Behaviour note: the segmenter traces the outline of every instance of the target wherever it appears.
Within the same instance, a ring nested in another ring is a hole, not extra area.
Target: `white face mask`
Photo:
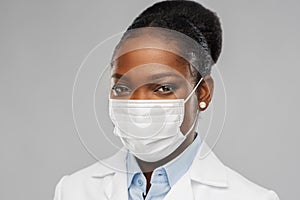
[[[168,156],[180,146],[194,127],[198,118],[196,117],[193,124],[185,135],[181,132],[180,128],[184,118],[184,106],[201,82],[202,77],[191,93],[186,99],[158,100],[129,100],[109,99],[109,114],[114,126],[114,134],[120,137],[123,144],[133,155],[142,160],[148,162],[156,162]]]

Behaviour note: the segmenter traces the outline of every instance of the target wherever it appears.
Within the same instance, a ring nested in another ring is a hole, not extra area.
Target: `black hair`
[[[166,28],[180,32],[190,37],[196,41],[201,45],[203,38],[200,36],[203,35],[205,39],[212,58],[215,63],[218,59],[221,52],[222,44],[222,32],[221,25],[219,19],[215,13],[204,7],[200,4],[194,1],[184,0],[172,0],[170,1],[164,1],[158,2],[153,5],[142,12],[132,23],[127,30],[138,28],[147,27],[157,27]]]
[[[124,34],[119,45],[126,37],[126,33],[133,29],[149,27],[155,27],[164,28],[176,31],[182,33],[196,41],[207,53],[212,61],[212,62],[206,70],[200,69],[205,66],[194,66],[201,74],[200,76],[210,73],[211,65],[217,61],[221,52],[222,44],[222,31],[220,22],[218,17],[215,13],[204,7],[200,4],[194,1],[186,0],[169,0],[165,1],[158,2],[149,7],[140,14],[132,23]],[[199,60],[201,60],[201,56],[197,55]],[[205,71],[203,74],[200,71]],[[199,73],[197,78],[199,79]]]

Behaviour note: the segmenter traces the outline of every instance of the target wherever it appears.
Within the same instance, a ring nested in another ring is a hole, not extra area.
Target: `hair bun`
[[[164,1],[158,2],[154,4],[150,7],[145,10],[136,18],[128,29],[128,30],[136,28],[147,27],[159,27],[171,29],[182,33],[192,38],[209,51],[214,62],[218,62],[217,61],[221,52],[222,44],[222,32],[221,25],[219,19],[215,13],[202,6],[202,5],[194,1],[178,0],[174,0],[172,1]]]

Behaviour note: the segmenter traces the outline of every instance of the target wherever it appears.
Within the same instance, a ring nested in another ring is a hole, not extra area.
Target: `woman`
[[[234,199],[259,199],[264,200],[279,199],[274,192],[261,187],[251,182],[222,164],[212,152],[201,160],[198,153],[207,147],[195,130],[199,113],[207,109],[212,98],[213,92],[213,80],[210,74],[211,68],[217,61],[221,51],[222,41],[221,26],[218,18],[214,13],[194,1],[162,1],[148,8],[137,17],[129,27],[115,49],[111,64],[111,79],[112,85],[109,102],[109,113],[114,126],[114,134],[120,137],[125,149],[102,162],[93,165],[69,176],[65,176],[56,186],[55,200],[116,199],[211,199],[215,200]]]

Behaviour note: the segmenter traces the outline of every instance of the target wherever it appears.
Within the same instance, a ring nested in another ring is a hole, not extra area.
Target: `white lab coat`
[[[199,159],[200,155],[200,149],[190,168],[177,183],[173,186],[164,199],[167,200],[222,200],[279,200],[278,196],[271,190],[266,189],[253,183],[234,171],[223,165],[213,152],[204,158]],[[54,200],[128,200],[127,185],[126,168],[126,152],[121,150],[113,156],[107,159],[102,163],[96,163],[71,175],[63,177],[59,182],[56,187]],[[208,149],[207,145],[203,143],[204,148]],[[105,163],[110,166],[102,164]]]

